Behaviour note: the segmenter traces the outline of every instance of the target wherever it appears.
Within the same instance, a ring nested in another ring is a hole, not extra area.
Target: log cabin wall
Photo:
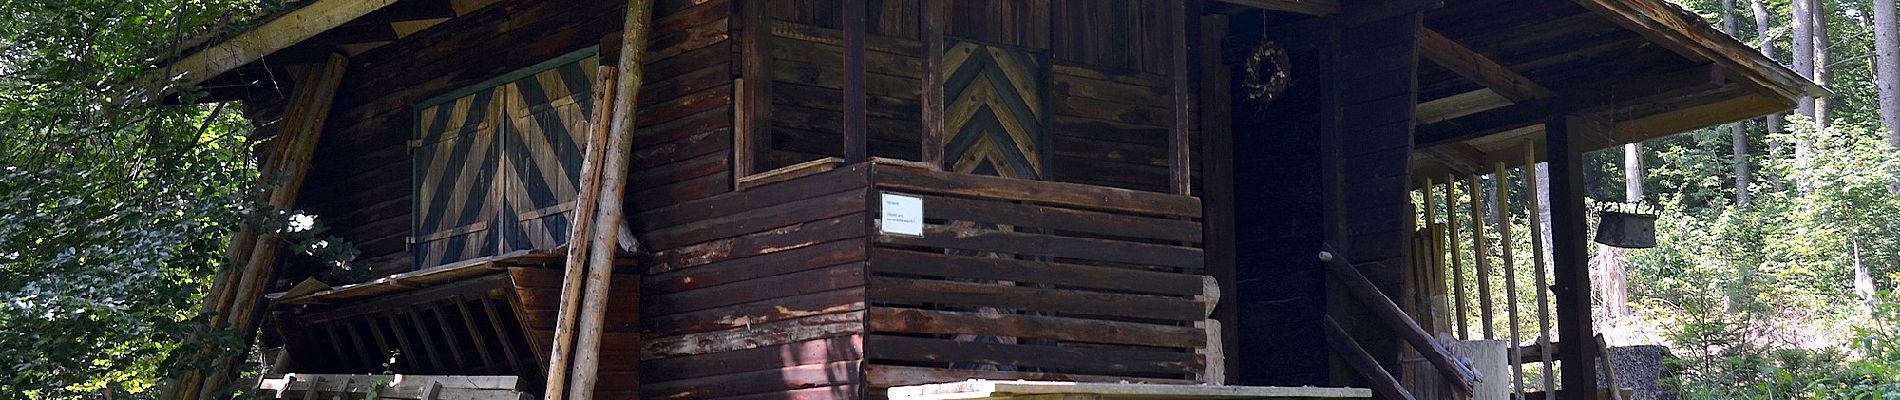
[[[1265,107],[1244,98],[1243,79],[1233,79],[1233,188],[1239,201],[1235,206],[1237,281],[1234,298],[1238,307],[1238,340],[1232,356],[1238,358],[1237,383],[1245,385],[1324,386],[1329,384],[1326,337],[1320,321],[1326,306],[1325,271],[1317,267],[1314,255],[1325,233],[1321,211],[1326,197],[1315,188],[1322,187],[1321,162],[1322,99],[1331,86],[1324,75],[1330,64],[1325,28],[1289,34],[1276,33],[1274,40],[1288,48],[1294,79],[1283,96]],[[1245,58],[1260,41],[1260,12],[1236,16],[1225,46],[1224,62],[1241,78]]]
[[[1166,7],[1169,0],[987,0],[952,2],[947,37],[1044,55],[1048,60],[1043,81],[1046,105],[1045,180],[1153,191],[1168,191],[1168,128],[1171,118],[1169,90]],[[773,29],[770,68],[773,77],[770,151],[761,156],[760,171],[842,154],[840,99],[841,88],[840,5],[837,0],[772,1]],[[866,72],[871,156],[911,160],[921,160],[921,88],[924,51],[920,30],[920,3],[915,0],[868,1]]]

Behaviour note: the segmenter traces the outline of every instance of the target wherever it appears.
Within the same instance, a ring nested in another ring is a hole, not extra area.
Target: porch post
[[[922,154],[921,161],[940,171],[946,164],[944,158],[947,101],[946,97],[944,67],[946,33],[949,23],[949,1],[927,1],[921,5],[923,21],[921,25],[925,58],[921,92]]]
[[[1609,135],[1612,126],[1606,118],[1575,115],[1556,115],[1546,123],[1547,141],[1545,155],[1549,165],[1549,177],[1553,264],[1556,279],[1552,291],[1556,295],[1559,342],[1558,353],[1564,358],[1561,369],[1562,387],[1559,398],[1569,400],[1593,399],[1596,395],[1597,349],[1594,345],[1587,252],[1587,229],[1582,150],[1590,140],[1599,140]]]
[[[844,156],[846,165],[865,161],[868,157],[868,143],[864,57],[866,22],[865,0],[844,0],[842,8],[843,22],[843,84],[842,97]]]

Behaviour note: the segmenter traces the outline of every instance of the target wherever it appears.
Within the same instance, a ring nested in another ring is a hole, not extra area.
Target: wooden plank
[[[730,193],[668,206],[654,210],[642,212],[637,219],[643,231],[651,231],[716,218],[720,216],[782,203],[788,199],[802,199],[824,194],[841,192],[853,188],[861,188],[869,185],[868,171],[872,167],[867,166],[847,166],[831,171],[792,181],[752,188],[744,193]]]
[[[647,270],[651,274],[659,274],[671,271],[696,267],[721,261],[786,251],[841,239],[864,237],[867,229],[867,216],[859,213],[846,216],[773,229],[745,236],[718,240],[659,252],[653,255],[652,266]]]
[[[1030,310],[1082,316],[1106,316],[1183,321],[1199,321],[1205,318],[1204,306],[1197,302],[1184,298],[1014,286],[887,277],[871,277],[868,298],[875,304],[914,305],[928,304]]]
[[[768,299],[685,313],[659,315],[646,319],[648,329],[641,331],[642,335],[657,336],[669,336],[744,328],[763,324],[821,315],[860,311],[866,310],[864,281],[860,277],[855,286],[829,291],[801,290],[796,293]]]
[[[1342,9],[1338,0],[1217,0],[1222,2],[1272,11],[1290,12],[1316,16],[1324,16],[1337,13]]]
[[[893,388],[889,392],[890,398],[896,400],[933,400],[1007,398],[1117,399],[1370,399],[1373,393],[1367,389],[1303,387],[1218,386],[1141,383],[1100,383],[970,380],[972,381]]]
[[[858,383],[856,378],[860,373],[860,362],[853,360],[803,365],[671,381],[641,386],[640,393],[643,397],[656,398],[713,398],[781,392],[814,387],[820,387]]]
[[[1515,102],[1551,97],[1555,92],[1515,72],[1484,55],[1463,46],[1431,29],[1421,28],[1418,33],[1419,55],[1464,77],[1470,79]]]
[[[670,315],[771,299],[779,297],[814,293],[854,287],[862,287],[865,283],[865,262],[857,261],[777,276],[766,277],[645,299],[642,311],[648,315]]]
[[[1516,297],[1516,279],[1515,272],[1516,266],[1513,253],[1511,224],[1512,214],[1509,208],[1509,174],[1504,163],[1494,163],[1494,172],[1492,182],[1493,195],[1498,200],[1493,202],[1493,216],[1498,222],[1499,245],[1501,252],[1499,268],[1503,270],[1505,289],[1505,306],[1507,315],[1508,331],[1512,352],[1512,359],[1522,358],[1516,344],[1522,343]],[[1524,375],[1521,364],[1512,364],[1514,392],[1521,397],[1524,391]]]
[[[645,276],[642,280],[644,292],[651,296],[660,296],[727,284],[736,283],[866,259],[864,241],[847,239],[818,244],[751,257],[732,259],[686,269]]]
[[[922,238],[890,235],[879,235],[874,240],[881,245],[914,246],[973,251],[982,251],[1099,261],[1133,265],[1178,268],[1198,273],[1205,267],[1205,256],[1202,249],[1169,245],[1071,237],[936,225],[927,225]]]
[[[922,38],[925,56],[923,68],[921,113],[922,131],[921,141],[922,153],[921,161],[938,170],[946,164],[944,158],[947,101],[944,84],[945,80],[945,58],[946,32],[949,28],[949,1],[930,1],[922,3]]]
[[[1354,298],[1391,330],[1396,335],[1403,339],[1450,381],[1452,387],[1459,389],[1461,393],[1470,394],[1478,379],[1465,363],[1454,361],[1451,353],[1428,332],[1406,314],[1404,310],[1387,297],[1348,260],[1344,257],[1331,253],[1330,246],[1326,246],[1320,257],[1326,263],[1329,274]]]
[[[1546,245],[1542,232],[1542,200],[1539,194],[1540,180],[1535,171],[1537,147],[1527,139],[1523,147],[1525,162],[1525,184],[1527,192],[1530,231],[1534,272],[1532,287],[1536,292],[1539,335],[1538,340],[1540,354],[1551,354],[1550,317],[1550,294],[1546,282],[1548,269],[1544,257]],[[1556,388],[1556,374],[1547,373],[1556,369],[1552,361],[1544,361],[1544,388]]]
[[[1391,400],[1415,400],[1411,393],[1379,365],[1378,361],[1357,343],[1350,334],[1343,330],[1331,315],[1326,315],[1323,320],[1327,333],[1329,347],[1370,385],[1379,398]]]
[[[1177,296],[1192,296],[1202,293],[1202,278],[1196,275],[1149,271],[1135,269],[989,257],[957,255],[879,248],[871,250],[871,271],[875,274],[920,276],[1038,283],[1063,287]]]
[[[1190,197],[1105,187],[1055,182],[1044,182],[897,168],[878,168],[874,173],[878,187],[916,192],[978,197],[1059,205],[1075,208],[1126,212],[1148,215],[1190,218],[1200,218],[1202,213],[1200,200]]]
[[[842,0],[842,11],[843,27],[842,31],[844,54],[842,62],[844,72],[842,113],[843,113],[844,158],[846,164],[856,164],[868,160],[868,133],[866,119],[865,63],[864,63],[866,16],[864,0]]]
[[[844,336],[862,333],[864,326],[864,312],[836,313],[763,324],[753,325],[747,330],[710,332],[649,339],[643,338],[641,342],[641,360],[649,360],[718,353]]]
[[[1786,99],[1795,99],[1803,96],[1827,96],[1826,89],[1807,81],[1779,62],[1764,56],[1753,48],[1718,30],[1695,15],[1667,2],[1656,0],[1573,0],[1578,3],[1615,23],[1639,34],[1655,43],[1693,60],[1711,61],[1739,74],[1757,87],[1768,90]]]
[[[176,77],[179,84],[194,84],[208,80],[258,60],[264,57],[396,3],[396,0],[322,0],[311,3],[224,40],[217,44],[181,58],[142,80],[155,83]]]
[[[957,221],[979,222],[1019,227],[1032,227],[1126,238],[1198,243],[1202,242],[1201,223],[1176,219],[1155,218],[1091,211],[1084,211],[1029,204],[936,196],[921,196],[929,218]]]
[[[859,359],[862,353],[862,335],[848,335],[837,337],[762,346],[732,351],[662,359],[647,360],[640,363],[645,382],[654,383],[713,376],[726,375],[762,370],[774,370],[787,367]]]
[[[872,333],[963,334],[1052,339],[1070,342],[1133,345],[1192,349],[1207,345],[1205,333],[1196,327],[1047,316],[948,311],[890,307],[872,307],[868,315],[868,327]]]
[[[750,210],[668,228],[650,231],[644,237],[654,248],[674,248],[713,240],[738,236],[801,223],[837,217],[852,213],[861,213],[865,209],[868,193],[862,189],[848,189],[844,191],[801,199],[784,199],[777,205]]]
[[[735,136],[734,151],[739,153],[734,159],[734,174],[742,179],[761,172],[760,163],[771,148],[771,122],[773,118],[771,69],[772,65],[770,51],[773,38],[771,25],[770,6],[768,0],[740,0],[741,28],[740,46],[741,66],[740,78],[736,81],[739,91],[735,125],[740,131]]]
[[[1075,382],[1117,383],[1129,381],[1129,377],[1120,376],[1080,374],[1055,372],[991,371],[886,365],[871,364],[864,367],[864,383],[875,388],[889,388],[950,382],[968,381],[973,379],[992,380],[1062,381]],[[1179,379],[1139,378],[1138,382],[1175,385],[1195,385],[1196,381]]]
[[[1482,197],[1483,187],[1480,183],[1478,174],[1467,177],[1469,212],[1473,240],[1472,251],[1476,268],[1474,277],[1476,281],[1479,313],[1483,340],[1494,340],[1493,307],[1491,284],[1491,267],[1488,254],[1490,248],[1485,231],[1485,207]]]
[[[1095,374],[1127,374],[1184,375],[1199,371],[1202,361],[1193,353],[1117,350],[1089,348],[983,343],[896,336],[873,335],[866,339],[866,358],[897,361],[965,363],[1049,369],[1056,371]]]

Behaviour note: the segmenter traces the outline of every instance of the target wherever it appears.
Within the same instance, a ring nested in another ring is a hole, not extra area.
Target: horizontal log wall
[[[640,287],[634,283],[640,278],[634,273],[622,272],[616,274],[608,296],[607,309],[600,350],[599,377],[595,389],[596,397],[603,399],[637,399],[640,382],[638,338],[639,330]],[[558,268],[534,268],[516,267],[508,269],[508,282],[514,314],[518,317],[520,331],[526,332],[533,354],[533,360],[542,374],[549,363],[560,302],[560,293],[563,275]]]
[[[1052,63],[1047,75],[1050,137],[1048,170],[1053,180],[1152,191],[1166,191],[1169,183],[1168,126],[1171,121],[1165,23],[1166,0],[987,0],[954,2],[951,8],[949,37],[1047,52]],[[773,117],[772,151],[760,162],[764,170],[842,154],[840,102],[841,70],[838,0],[798,0],[772,3],[775,23],[772,39]],[[908,160],[921,160],[921,82],[924,52],[920,36],[919,2],[913,0],[869,1],[872,16],[867,23],[866,79],[871,155]]]
[[[865,164],[649,211],[636,217],[644,226],[642,237],[654,252],[642,288],[642,393],[648,398],[691,399],[805,396],[800,398],[859,398],[858,361],[863,350],[866,242],[869,165]]]
[[[958,381],[970,378],[1190,383],[1203,370],[1206,361],[1194,351],[1207,345],[1208,334],[1194,323],[1208,319],[1205,288],[1199,201],[1188,197],[1064,183],[1037,182],[880,166],[875,175],[877,189],[922,197],[927,225],[923,237],[874,234],[870,262],[866,384],[876,390],[892,386]]]

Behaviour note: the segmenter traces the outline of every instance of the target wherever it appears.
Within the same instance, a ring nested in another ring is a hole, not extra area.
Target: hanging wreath
[[[1276,42],[1264,39],[1261,44],[1257,45],[1246,60],[1244,88],[1248,100],[1255,102],[1262,109],[1284,94],[1291,82],[1291,61],[1287,50]]]

